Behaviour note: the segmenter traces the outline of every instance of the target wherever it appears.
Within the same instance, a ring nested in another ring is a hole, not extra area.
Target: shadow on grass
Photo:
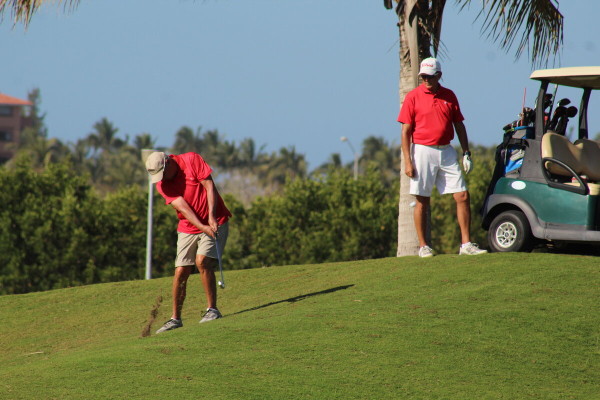
[[[234,313],[229,315],[235,315],[243,313],[257,310],[268,307],[274,305],[289,302],[287,303],[292,303],[303,300],[307,298],[313,297],[315,296],[327,294],[347,289],[354,286],[354,284],[348,285],[340,286],[320,291],[297,296],[283,300],[272,302],[251,308]]]

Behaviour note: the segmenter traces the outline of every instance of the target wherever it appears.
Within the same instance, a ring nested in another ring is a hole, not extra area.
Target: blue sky
[[[331,153],[339,152],[346,163],[353,157],[349,146],[339,140],[346,135],[357,150],[369,135],[381,136],[398,145],[401,130],[396,118],[398,111],[398,37],[395,13],[384,8],[382,1],[305,0],[301,1],[265,0],[242,1],[220,0],[82,0],[78,8],[68,14],[56,5],[45,6],[34,17],[27,30],[20,24],[13,27],[9,14],[0,25],[0,51],[3,56],[0,92],[25,99],[29,90],[40,87],[49,135],[70,143],[91,133],[93,124],[105,116],[114,123],[122,137],[150,133],[159,146],[170,146],[178,129],[184,125],[218,130],[226,139],[238,142],[249,136],[269,152],[291,145],[305,155],[312,170],[327,159]],[[526,55],[515,63],[514,52],[504,53],[493,43],[480,36],[480,22],[474,21],[480,6],[476,0],[469,10],[460,12],[451,0],[446,7],[442,37],[446,49],[442,61],[444,75],[442,84],[454,90],[460,100],[471,143],[489,146],[501,142],[501,127],[517,117],[526,87],[528,106],[534,103],[537,85],[528,79],[533,69]],[[560,1],[560,9],[565,17],[564,48],[555,66],[600,65],[600,27],[596,19],[600,11],[598,0]],[[591,132],[600,132],[600,116],[590,116]],[[592,97],[592,108],[600,102]]]

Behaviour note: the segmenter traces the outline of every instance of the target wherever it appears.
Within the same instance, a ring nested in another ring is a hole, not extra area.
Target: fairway
[[[212,323],[198,324],[204,299],[198,275],[191,276],[183,319],[185,327],[159,335],[153,333],[170,315],[170,278],[103,284],[37,293],[0,297],[0,316],[4,322],[0,339],[0,399],[470,399],[600,399],[599,327],[600,270],[597,257],[517,253],[474,256],[443,255],[428,259],[405,257],[351,262],[226,271],[227,289],[219,291],[219,306],[225,317]],[[163,299],[149,337],[141,336],[159,296]]]

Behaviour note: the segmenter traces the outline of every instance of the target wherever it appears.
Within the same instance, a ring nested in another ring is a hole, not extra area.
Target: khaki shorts
[[[410,194],[427,197],[431,196],[434,185],[436,186],[440,194],[448,194],[466,191],[467,187],[458,162],[456,150],[451,145],[443,146],[428,146],[416,144],[412,144],[412,159],[414,167],[416,171],[416,176],[412,177],[410,183]]]
[[[216,259],[218,258],[217,253],[216,240],[205,234],[206,233],[192,234],[178,232],[177,251],[177,255],[175,263],[176,267],[195,265],[196,255],[202,255]],[[219,253],[222,254],[225,247],[228,235],[228,221],[226,223],[218,227],[218,237]]]

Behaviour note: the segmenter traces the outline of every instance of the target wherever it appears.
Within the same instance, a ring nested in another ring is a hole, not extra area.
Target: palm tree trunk
[[[410,195],[409,190],[410,179],[404,173],[404,163],[401,153],[400,166],[400,185],[399,204],[398,227],[398,239],[397,256],[418,255],[419,243],[414,223],[414,196]],[[399,53],[400,61],[400,73],[399,86],[400,106],[401,106],[407,93],[416,87],[417,83],[415,70],[411,67],[411,48],[415,50],[416,45],[409,46],[409,36],[413,33],[408,31],[416,28],[408,25],[406,15],[399,15],[400,47]],[[430,212],[428,209],[427,216],[427,230],[426,234],[428,243],[430,243]],[[414,67],[418,68],[419,60]]]

